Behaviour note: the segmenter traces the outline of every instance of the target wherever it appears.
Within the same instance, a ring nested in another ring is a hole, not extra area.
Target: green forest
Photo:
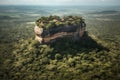
[[[116,42],[113,42],[107,41],[108,38],[105,39],[100,36],[95,36],[90,34],[91,32],[86,31],[83,37],[78,41],[74,41],[69,37],[64,37],[59,39],[52,43],[42,44],[35,40],[34,39],[33,27],[28,27],[26,28],[22,27],[18,27],[22,29],[21,30],[19,34],[17,30],[17,28],[13,28],[14,33],[10,32],[13,38],[9,39],[12,37],[6,36],[9,38],[5,39],[3,35],[3,39],[0,40],[1,45],[0,46],[0,80],[119,80],[120,78],[120,66],[119,68],[120,62],[120,51],[119,46],[120,48],[120,42],[119,44],[120,38],[118,37],[114,38]],[[15,32],[16,34],[21,36],[15,36]],[[93,32],[94,34],[94,29]]]

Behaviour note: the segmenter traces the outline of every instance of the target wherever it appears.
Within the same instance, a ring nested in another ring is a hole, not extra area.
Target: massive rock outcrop
[[[34,28],[35,35],[35,39],[39,41],[41,43],[46,42],[44,43],[49,42],[58,38],[66,36],[72,36],[72,39],[77,40],[79,40],[84,34],[86,25],[84,21],[81,17],[77,17],[71,16],[67,17],[67,20],[66,18],[62,18],[62,20],[60,17],[56,16],[52,16],[53,18],[49,20],[46,20],[46,21],[42,19],[40,19],[35,23],[37,24]],[[49,18],[48,16],[47,19]],[[68,24],[65,24],[66,23]]]

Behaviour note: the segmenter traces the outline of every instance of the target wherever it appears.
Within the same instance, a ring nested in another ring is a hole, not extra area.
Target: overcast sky
[[[0,0],[0,4],[3,5],[120,5],[120,0]]]

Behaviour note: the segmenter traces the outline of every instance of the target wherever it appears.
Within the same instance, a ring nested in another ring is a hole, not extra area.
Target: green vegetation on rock
[[[85,20],[82,19],[82,17],[76,16],[64,16],[66,17],[52,16],[52,15],[48,17],[42,17],[36,21],[36,25],[45,29],[53,28],[58,27],[63,27],[69,25],[78,25]]]

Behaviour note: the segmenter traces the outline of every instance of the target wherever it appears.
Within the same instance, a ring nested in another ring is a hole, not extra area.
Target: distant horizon
[[[28,0],[30,1],[26,0],[1,0],[0,5],[32,5],[36,6],[34,5],[39,6],[119,6],[120,4],[120,0]]]
[[[5,5],[7,4],[0,4],[0,6],[52,6],[50,7],[55,6],[64,6],[68,7],[77,6],[75,7],[80,6],[98,6],[102,7],[107,6],[105,7],[109,6],[107,7],[112,6],[120,6],[120,5],[36,5],[26,4],[28,5],[24,4],[18,4],[20,5],[13,4],[7,5],[9,4]]]

